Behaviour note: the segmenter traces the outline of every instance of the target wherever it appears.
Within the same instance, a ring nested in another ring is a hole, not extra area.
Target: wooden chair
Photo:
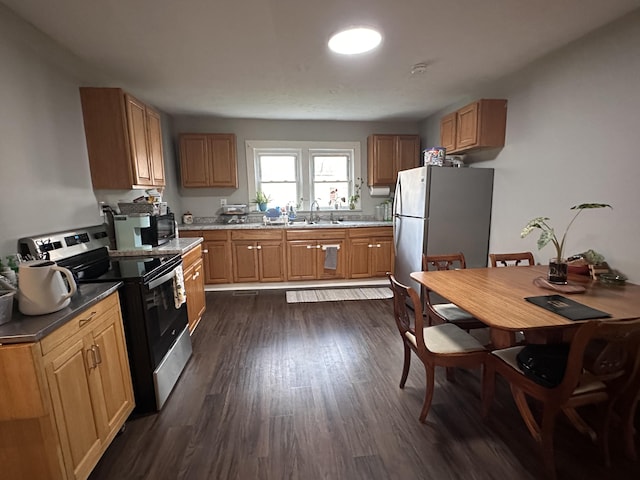
[[[419,418],[420,422],[424,423],[430,408],[434,393],[435,367],[439,366],[446,367],[448,371],[453,367],[476,368],[482,366],[487,356],[488,352],[478,341],[465,331],[450,323],[425,327],[420,298],[414,289],[399,283],[392,274],[388,273],[393,293],[394,307],[394,315],[404,348],[404,364],[399,388],[404,388],[410,367],[411,351],[415,353],[422,362],[426,373],[426,387],[424,403]],[[407,305],[408,300],[413,308],[412,316]]]
[[[452,303],[446,303],[436,304],[432,302],[431,292],[427,287],[422,287],[423,298],[425,303],[425,312],[429,318],[428,321],[429,325],[445,323],[452,323],[461,328],[468,331],[474,329],[487,328],[487,325],[474,317],[469,313]],[[442,255],[422,255],[422,267],[423,271],[434,270],[439,270],[462,269],[466,268],[466,262],[463,253],[459,253]]]
[[[553,443],[553,434],[556,416],[562,411],[579,431],[588,434],[600,443],[605,461],[609,465],[608,433],[614,404],[637,378],[640,358],[638,351],[640,336],[640,319],[626,321],[592,321],[581,324],[577,329],[571,341],[565,373],[562,382],[554,388],[544,387],[526,376],[517,363],[517,354],[525,347],[519,346],[494,351],[487,357],[483,382],[483,416],[487,417],[494,394],[496,371],[508,381],[516,404],[527,427],[540,448],[544,465],[550,478],[556,477]],[[601,409],[599,430],[598,434],[581,418],[575,408],[597,403]],[[535,398],[541,405],[541,419],[537,421],[528,404],[527,397]],[[590,354],[595,350],[597,355]]]
[[[490,263],[492,267],[503,266],[519,266],[521,262],[526,261],[528,265],[534,265],[535,263],[533,255],[531,252],[520,252],[516,253],[489,254],[490,259]]]

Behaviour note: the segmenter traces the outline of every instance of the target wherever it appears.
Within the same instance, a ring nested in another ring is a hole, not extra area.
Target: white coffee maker
[[[141,229],[150,226],[150,214],[132,214],[125,215],[113,215],[116,240],[116,245],[118,250],[150,250],[152,245],[142,244]]]

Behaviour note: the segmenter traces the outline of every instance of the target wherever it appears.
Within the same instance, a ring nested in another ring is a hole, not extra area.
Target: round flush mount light
[[[352,27],[334,34],[331,38],[328,43],[329,48],[336,53],[348,55],[358,54],[367,52],[375,48],[381,43],[382,37],[378,31],[370,27]]]

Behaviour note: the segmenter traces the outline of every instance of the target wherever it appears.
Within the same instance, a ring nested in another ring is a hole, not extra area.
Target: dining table
[[[409,276],[419,283],[472,315],[490,327],[491,339],[495,348],[504,348],[515,344],[516,332],[523,332],[527,340],[536,343],[568,338],[582,320],[575,321],[524,300],[528,297],[559,295],[607,314],[600,317],[604,320],[621,320],[640,318],[640,285],[626,282],[622,285],[606,285],[596,279],[581,275],[570,275],[568,285],[556,287],[559,291],[538,286],[541,278],[546,279],[548,267],[544,265],[533,265],[433,271],[412,272]],[[567,293],[566,290],[583,290],[581,293]]]

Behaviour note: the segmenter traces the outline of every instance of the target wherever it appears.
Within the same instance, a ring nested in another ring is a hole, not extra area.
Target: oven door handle
[[[174,278],[175,276],[175,269],[174,269],[169,272],[149,282],[148,287],[151,290],[164,283]]]

